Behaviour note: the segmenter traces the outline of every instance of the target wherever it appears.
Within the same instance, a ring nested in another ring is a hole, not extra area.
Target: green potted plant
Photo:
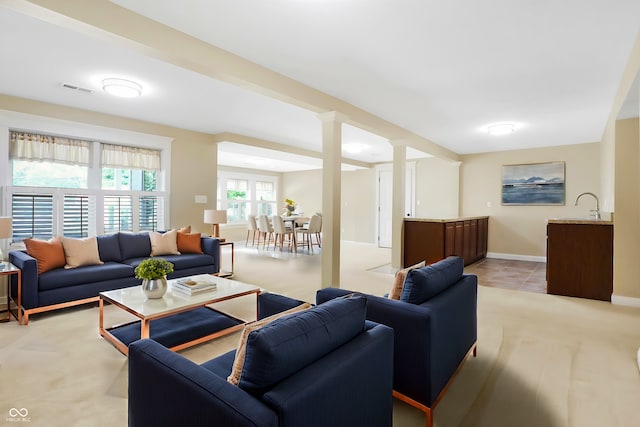
[[[174,265],[163,258],[152,257],[144,260],[135,268],[134,272],[136,278],[143,280],[142,285],[142,290],[148,298],[161,298],[165,293],[167,289],[167,284],[166,275],[174,271]]]

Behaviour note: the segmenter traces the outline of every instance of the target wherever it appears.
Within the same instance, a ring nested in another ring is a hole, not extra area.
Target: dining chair
[[[269,218],[265,215],[259,215],[258,220],[258,228],[260,236],[262,237],[264,242],[263,247],[268,248],[269,244],[273,237],[274,229],[270,223]],[[258,244],[259,247],[259,241]]]
[[[320,248],[321,248],[321,236],[320,236],[322,224],[322,217],[319,215],[314,215],[310,218],[309,223],[295,229],[296,233],[302,235],[301,245],[307,247],[312,253],[314,244]],[[316,243],[313,243],[313,235],[316,239]]]
[[[248,240],[250,235],[252,235],[252,246],[255,246],[255,240],[256,234],[259,234],[259,231],[256,219],[257,218],[253,215],[248,215],[247,235],[246,242],[246,246],[248,246]],[[258,239],[258,244],[259,242],[259,237]]]
[[[275,236],[274,248],[279,242],[280,250],[282,251],[284,244],[285,237],[289,238],[288,239],[288,246],[290,250],[293,247],[295,251],[296,249],[294,235],[294,231],[291,227],[287,227],[283,218],[275,214],[272,218],[274,234]]]

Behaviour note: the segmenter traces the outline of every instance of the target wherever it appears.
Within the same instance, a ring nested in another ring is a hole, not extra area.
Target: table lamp
[[[4,262],[4,256],[2,250],[4,246],[3,240],[12,237],[12,217],[0,217],[0,262]]]
[[[213,232],[212,237],[219,238],[219,224],[227,224],[227,214],[226,210],[204,210],[204,223],[213,225]]]

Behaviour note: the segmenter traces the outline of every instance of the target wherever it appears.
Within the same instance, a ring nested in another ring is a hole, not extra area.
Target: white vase
[[[143,279],[142,285],[142,289],[147,298],[154,299],[162,298],[166,292],[168,287],[166,276],[158,279]]]

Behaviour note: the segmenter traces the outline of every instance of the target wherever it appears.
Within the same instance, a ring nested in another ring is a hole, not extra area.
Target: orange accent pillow
[[[203,253],[201,246],[201,233],[187,233],[177,232],[177,247],[178,251],[182,254],[188,253],[201,254]]]
[[[38,274],[41,274],[52,269],[64,267],[66,264],[65,254],[61,238],[55,237],[48,241],[33,239],[24,239],[24,243],[28,254],[37,260]]]

